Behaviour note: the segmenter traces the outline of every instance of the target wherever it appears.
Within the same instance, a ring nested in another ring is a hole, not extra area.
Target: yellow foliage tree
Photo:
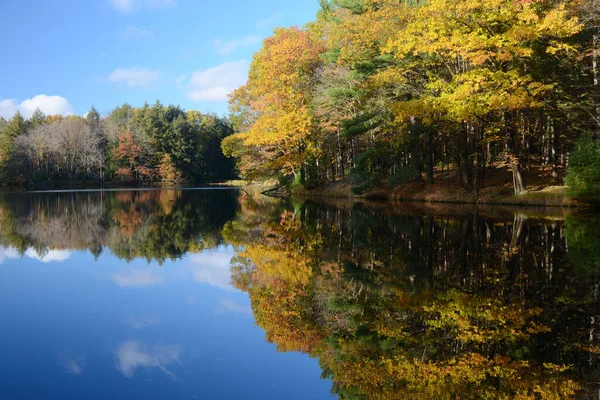
[[[309,137],[312,131],[312,119],[309,107],[311,76],[320,62],[319,56],[324,50],[323,44],[312,37],[308,31],[297,28],[276,29],[274,36],[265,40],[263,47],[253,58],[247,84],[233,93],[230,98],[231,109],[234,114],[238,111],[244,115],[238,119],[248,120],[247,115],[252,115],[250,127],[227,139],[223,145],[224,150],[230,154],[234,153],[232,143],[237,142],[248,148],[257,149],[254,153],[259,155],[260,162],[267,162],[272,171],[287,174],[297,174],[305,155],[315,149],[311,147]],[[244,155],[251,152],[244,150]]]

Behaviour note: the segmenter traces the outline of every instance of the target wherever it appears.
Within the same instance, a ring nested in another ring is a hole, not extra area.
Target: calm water
[[[362,205],[285,202],[232,190],[193,190],[12,194],[0,195],[0,399],[448,399],[547,399],[580,398],[598,399],[600,385],[600,219],[597,215],[538,210],[480,209],[371,204]]]

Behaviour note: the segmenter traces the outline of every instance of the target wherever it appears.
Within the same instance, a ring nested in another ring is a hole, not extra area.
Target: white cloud
[[[187,97],[194,101],[227,101],[227,95],[237,88],[245,83],[247,79],[249,64],[247,60],[242,60],[235,62],[227,62],[212,68],[195,72],[192,74],[187,87]]]
[[[180,346],[170,345],[156,345],[149,349],[141,343],[137,341],[129,341],[121,343],[116,353],[117,361],[117,368],[125,377],[129,378],[133,377],[138,368],[158,368],[171,377],[175,378],[174,374],[165,367],[175,363],[181,364],[180,357],[182,350]]]
[[[242,38],[238,38],[229,40],[215,40],[213,43],[218,54],[221,55],[228,55],[236,51],[237,49],[245,47],[254,45],[261,42],[261,37],[256,35],[248,36]]]
[[[164,279],[162,276],[157,274],[151,270],[147,269],[143,270],[136,269],[120,273],[113,274],[112,277],[113,281],[123,288],[130,287],[138,288],[159,285],[163,283]]]
[[[0,116],[6,118],[10,118],[15,114],[17,110],[21,112],[25,118],[30,118],[34,111],[38,108],[47,115],[73,115],[73,109],[71,105],[64,97],[58,96],[50,96],[43,94],[41,94],[25,100],[20,103],[14,99],[6,99],[0,100]]]
[[[206,283],[213,286],[228,290],[232,290],[231,279],[230,265],[233,254],[220,250],[222,251],[210,252],[207,251],[189,256],[191,263],[190,270],[195,281],[201,283]]]
[[[154,31],[144,28],[133,25],[129,25],[123,29],[120,33],[122,37],[127,39],[144,40],[149,40],[153,39],[155,34]]]
[[[9,118],[11,118],[16,112],[18,108],[18,106],[16,100],[12,99],[2,99],[4,100],[0,100],[0,117]]]
[[[109,82],[122,85],[128,88],[138,88],[149,89],[158,83],[161,76],[159,71],[150,69],[130,68],[117,68],[109,75],[108,80]]]
[[[116,10],[122,13],[130,13],[136,11],[156,9],[167,8],[175,6],[177,4],[177,0],[107,0],[110,5]]]
[[[272,26],[282,17],[283,17],[283,13],[281,12],[277,12],[265,19],[261,20],[258,21],[256,25],[258,29],[265,29]]]

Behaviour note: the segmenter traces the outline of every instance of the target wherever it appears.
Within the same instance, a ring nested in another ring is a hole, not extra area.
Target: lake
[[[206,190],[91,191],[75,192],[0,194],[0,399],[307,399],[598,399],[600,380],[600,219],[598,213],[557,209],[522,209],[410,204],[292,201],[277,200],[235,189]]]

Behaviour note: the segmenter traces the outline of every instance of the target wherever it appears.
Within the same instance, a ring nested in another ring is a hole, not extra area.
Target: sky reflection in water
[[[0,399],[179,398],[220,399],[255,398],[330,398],[330,382],[321,380],[318,361],[301,354],[278,354],[274,345],[265,342],[263,330],[255,326],[248,296],[231,285],[230,261],[236,252],[230,245],[220,245],[185,255],[179,260],[151,261],[136,257],[129,261],[121,259],[105,248],[97,259],[87,250],[67,249],[38,251],[29,246],[21,255],[13,246],[0,247],[0,374]]]

